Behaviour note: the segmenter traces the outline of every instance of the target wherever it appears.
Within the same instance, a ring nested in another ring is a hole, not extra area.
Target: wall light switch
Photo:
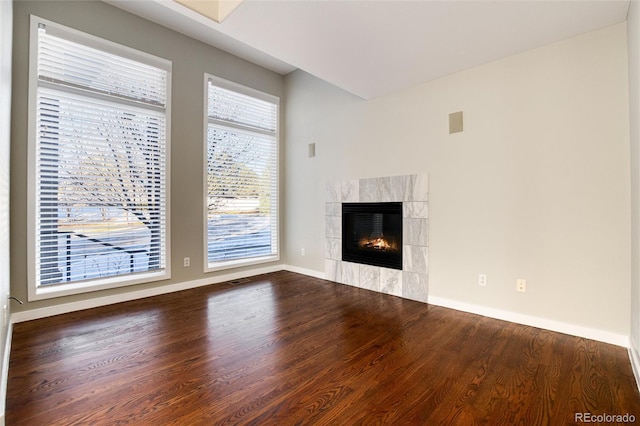
[[[316,155],[315,143],[311,143],[309,144],[308,145],[308,157],[311,158],[315,157]]]

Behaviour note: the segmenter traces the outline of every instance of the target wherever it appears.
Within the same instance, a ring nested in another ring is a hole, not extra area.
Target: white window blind
[[[163,67],[111,53],[115,46],[105,41],[103,50],[99,40],[56,25],[39,23],[37,33],[37,87],[35,101],[35,133],[33,178],[35,219],[34,246],[35,258],[34,273],[36,289],[80,283],[88,287],[117,279],[122,282],[139,279],[146,273],[164,274],[167,266],[167,99],[170,62]]]
[[[278,99],[216,78],[208,78],[207,91],[207,111],[206,154],[207,158],[206,195],[206,249],[209,268],[222,268],[230,264],[235,265],[244,261],[271,260],[278,256],[278,139],[277,135],[278,121]]]
[[[94,94],[104,94],[111,97],[125,99],[151,106],[165,107],[166,101],[166,82],[167,74],[165,70],[58,37],[47,33],[45,25],[40,25],[38,56],[38,77],[40,81],[48,81],[66,89],[77,88],[89,91]]]

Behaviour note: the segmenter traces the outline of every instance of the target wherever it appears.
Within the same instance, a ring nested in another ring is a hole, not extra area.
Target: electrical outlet
[[[517,279],[517,283],[516,281],[517,287],[517,291],[520,292],[525,293],[526,291],[526,280],[524,279]]]
[[[184,268],[185,267],[190,267],[190,257],[185,257],[183,261]]]
[[[487,285],[487,278],[486,274],[479,274],[478,277],[478,285],[484,287],[488,286]]]
[[[301,256],[305,256],[306,252],[305,253],[305,248],[301,248]]]

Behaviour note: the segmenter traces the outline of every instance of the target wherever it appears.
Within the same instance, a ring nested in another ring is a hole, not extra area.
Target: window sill
[[[64,284],[59,284],[37,287],[32,284],[29,288],[29,294],[28,301],[42,300],[66,296],[116,288],[170,279],[171,277],[169,270],[163,270],[155,272],[147,272],[119,277],[111,277],[95,280],[86,281]]]
[[[241,259],[219,262],[211,262],[206,265],[204,271],[205,273],[225,270],[247,266],[249,266],[279,261],[281,256],[277,255],[273,255],[271,256],[267,256],[245,259]]]

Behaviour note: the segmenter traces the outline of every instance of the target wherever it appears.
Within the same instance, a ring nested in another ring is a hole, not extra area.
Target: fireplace
[[[345,261],[389,268],[401,270],[403,265],[402,256],[403,249],[402,234],[403,214],[402,202],[390,202],[386,203],[342,203],[342,260]]]
[[[325,278],[332,281],[369,290],[424,302],[428,300],[428,174],[414,174],[399,176],[375,177],[327,182],[325,196]],[[385,211],[372,211],[383,215],[382,226],[385,240],[390,240],[389,233],[397,235],[393,239],[401,246],[393,255],[376,247],[374,243],[364,246],[370,250],[364,250],[357,244],[360,240],[358,234],[368,234],[349,221],[355,220],[349,211],[351,206],[347,203],[360,203],[355,212],[370,216],[369,221],[374,222],[373,215],[366,209],[379,203],[384,206],[388,203],[396,206],[391,218],[385,218]],[[382,266],[372,265],[373,259],[380,260],[378,254],[383,256]],[[394,259],[393,267],[389,267],[389,258]],[[353,252],[365,255],[353,257]],[[362,257],[367,260],[362,264]],[[343,204],[346,211],[343,215]]]

